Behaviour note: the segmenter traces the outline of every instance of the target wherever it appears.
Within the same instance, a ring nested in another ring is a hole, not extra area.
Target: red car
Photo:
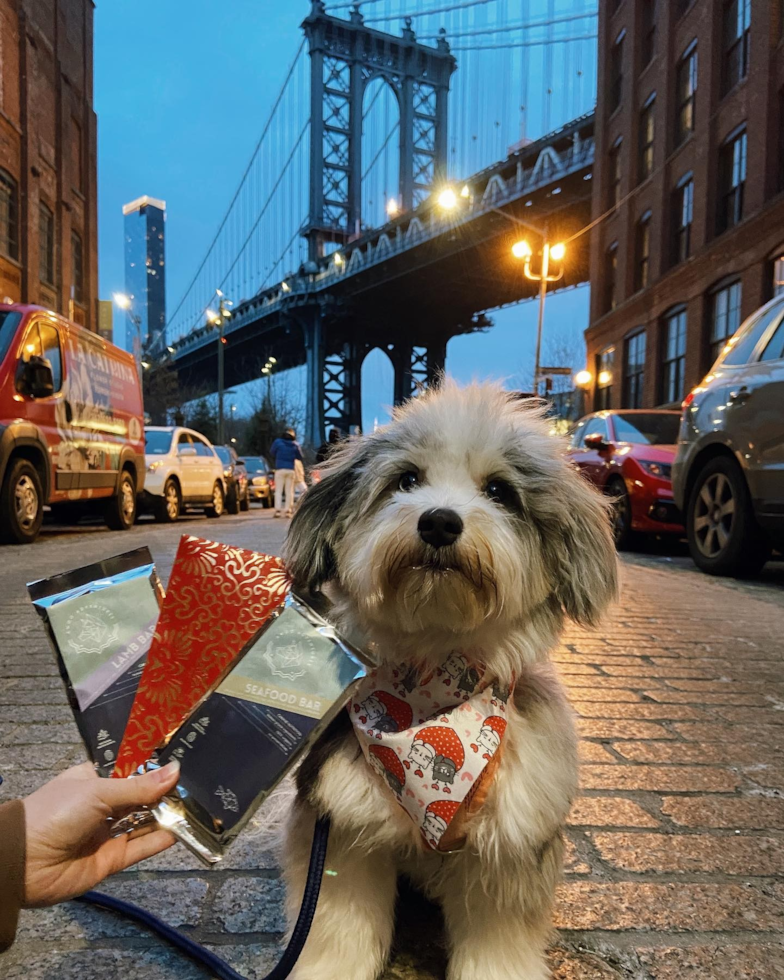
[[[663,410],[599,411],[581,419],[570,432],[568,456],[590,481],[615,500],[614,531],[617,548],[630,547],[636,533],[681,535],[685,533],[681,515],[673,500],[671,476],[680,419],[680,412]]]

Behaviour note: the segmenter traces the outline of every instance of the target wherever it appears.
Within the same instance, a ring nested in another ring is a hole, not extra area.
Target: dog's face
[[[594,624],[616,589],[616,558],[603,501],[564,458],[562,445],[550,436],[536,409],[492,385],[459,386],[447,380],[397,411],[390,425],[343,448],[325,470],[322,481],[307,493],[292,523],[287,549],[287,562],[297,589],[317,589],[331,579],[365,628],[412,636],[441,632],[470,641],[471,634],[491,623],[502,632],[522,623],[542,607],[562,609],[576,621]]]

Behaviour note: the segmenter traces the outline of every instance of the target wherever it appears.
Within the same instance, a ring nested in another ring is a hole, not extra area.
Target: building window
[[[611,114],[620,106],[622,95],[623,65],[623,51],[624,47],[625,31],[619,35],[614,44],[611,51],[610,62],[609,85],[609,110]]]
[[[784,293],[784,253],[774,259],[773,263],[772,278],[772,284],[771,297],[776,297]]]
[[[675,140],[675,145],[679,146],[695,128],[695,109],[697,82],[697,44],[694,40],[678,63],[676,75],[676,90],[677,110]]]
[[[678,402],[682,400],[684,392],[687,314],[685,308],[681,308],[667,315],[664,322],[663,373],[662,400],[666,403]]]
[[[608,248],[605,254],[605,312],[609,312],[615,308],[617,304],[617,271],[618,249],[618,242],[614,241]]]
[[[18,198],[17,183],[6,170],[0,169],[0,253],[17,261],[19,256]]]
[[[642,33],[641,56],[643,67],[647,66],[653,59],[655,52],[656,26],[656,0],[643,0],[642,11]]]
[[[596,361],[596,401],[595,410],[610,409],[612,400],[612,388],[615,352],[615,347],[609,347],[597,354]]]
[[[624,407],[635,409],[643,406],[643,391],[646,348],[646,334],[644,328],[639,331],[628,337],[625,343],[625,355],[624,378],[625,389],[624,394]]]
[[[693,216],[693,199],[694,187],[692,175],[688,173],[679,183],[673,193],[672,200],[672,264],[677,264],[688,258],[691,253],[691,228]]]
[[[741,284],[739,280],[712,291],[711,300],[711,325],[709,347],[710,364],[714,363],[723,349],[728,339],[734,335],[740,325],[741,319]]]
[[[649,283],[650,253],[651,210],[647,210],[641,217],[637,223],[635,237],[635,290],[644,289]]]
[[[719,164],[719,208],[716,232],[720,233],[739,223],[743,216],[743,204],[747,159],[747,136],[745,129],[727,139],[720,149]]]
[[[39,278],[41,282],[50,285],[54,285],[54,257],[55,243],[54,216],[52,212],[44,203],[40,201],[39,206]]]
[[[722,35],[722,95],[727,93],[747,75],[749,66],[749,47],[751,0],[724,0],[723,6]]]
[[[621,153],[622,141],[619,137],[610,149],[609,156],[609,207],[617,207],[621,199]]]
[[[640,114],[639,133],[638,181],[641,182],[648,178],[653,172],[653,150],[655,131],[654,113],[655,105],[655,95],[651,95]]]
[[[72,171],[72,187],[81,193],[84,191],[84,166],[82,128],[79,122],[73,117],[71,117],[71,149]]]
[[[83,253],[82,238],[74,231],[71,232],[71,252],[72,286],[71,293],[73,301],[83,305],[84,297],[84,282]]]

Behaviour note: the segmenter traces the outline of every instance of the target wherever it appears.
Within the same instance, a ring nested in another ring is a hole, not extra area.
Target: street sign
[[[539,374],[543,377],[549,375],[553,376],[558,375],[562,375],[567,376],[572,374],[572,368],[566,367],[540,367]]]

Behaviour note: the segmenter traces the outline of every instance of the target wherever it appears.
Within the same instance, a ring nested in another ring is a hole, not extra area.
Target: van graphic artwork
[[[40,307],[0,303],[0,479],[4,493],[0,494],[0,536],[14,544],[35,541],[43,520],[44,506],[51,506],[53,519],[69,521],[96,507],[110,527],[117,530],[130,529],[136,518],[137,496],[143,489],[145,472],[142,392],[134,356],[116,347],[90,331]]]

